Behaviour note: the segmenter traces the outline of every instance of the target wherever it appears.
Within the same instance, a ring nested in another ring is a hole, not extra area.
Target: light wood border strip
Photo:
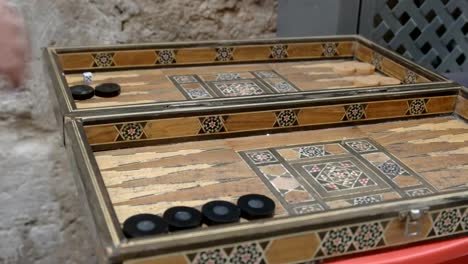
[[[400,64],[394,60],[377,52],[362,44],[358,43],[355,52],[355,56],[358,60],[372,64],[376,69],[382,72],[387,75],[395,78],[401,81],[406,84],[422,83],[431,82],[427,78],[421,75],[414,72]]]
[[[408,68],[356,41],[323,41],[325,42],[299,43],[274,43],[267,45],[238,45],[211,47],[181,48],[103,51],[98,49],[91,52],[77,52],[57,54],[60,63],[64,71],[83,71],[99,69],[110,69],[147,67],[156,66],[162,67],[174,65],[221,64],[244,63],[304,59],[324,59],[354,57],[362,61],[373,64],[378,70],[407,84],[430,82],[427,78],[408,69]]]
[[[265,44],[254,44],[244,45],[236,43],[221,43],[204,47],[185,47],[169,46],[166,48],[124,49],[105,49],[97,47],[94,51],[77,51],[67,52],[65,48],[62,52],[55,50],[59,63],[65,72],[72,71],[90,71],[100,69],[113,70],[111,69],[150,67],[162,67],[178,65],[223,64],[278,61],[304,59],[313,59],[322,58],[326,59],[335,58],[351,58],[354,54],[354,48],[355,42],[350,40],[323,40],[325,41],[304,42],[282,41]]]
[[[309,126],[342,123],[351,123],[360,121],[396,118],[405,118],[428,115],[453,113],[457,95],[426,97],[381,101],[360,102],[356,103],[294,108],[275,110],[225,114],[215,114],[207,116],[195,116],[148,120],[120,123],[111,123],[100,125],[86,125],[85,129],[88,141],[92,146],[105,144],[185,137],[202,136],[207,136],[240,132],[297,128]],[[211,120],[220,123],[218,127],[211,128],[203,126]]]

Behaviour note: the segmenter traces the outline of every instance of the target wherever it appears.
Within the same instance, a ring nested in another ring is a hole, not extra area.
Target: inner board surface
[[[344,59],[342,60],[330,60],[295,62],[248,64],[217,66],[208,66],[139,70],[94,72],[92,87],[102,83],[111,82],[119,83],[123,90],[118,97],[108,98],[94,97],[88,100],[80,101],[75,101],[78,109],[160,102],[194,100],[262,95],[343,88],[353,88],[388,85],[397,85],[401,83],[398,79],[386,76],[375,70],[374,66],[368,63]],[[70,87],[84,82],[82,74],[67,74],[66,79]]]
[[[170,207],[179,205],[199,207],[206,202],[219,199],[235,202],[239,196],[250,193],[264,194],[274,199],[277,205],[276,217],[318,212],[327,210],[407,199],[453,191],[468,189],[468,125],[463,121],[450,116],[424,119],[277,134],[202,141],[95,152],[95,156],[120,222],[134,214],[143,213],[161,214]]]

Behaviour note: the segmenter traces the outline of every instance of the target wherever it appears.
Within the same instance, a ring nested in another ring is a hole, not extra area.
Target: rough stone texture
[[[272,37],[276,29],[276,0],[158,0],[72,0],[10,0],[25,16],[31,37],[33,54],[30,69],[29,80],[23,90],[14,90],[2,81],[0,85],[0,154],[1,183],[0,188],[0,263],[96,263],[94,242],[89,239],[89,231],[85,224],[87,218],[76,196],[76,191],[64,149],[61,145],[61,131],[57,131],[48,94],[41,59],[40,47],[55,45],[61,46],[160,41],[196,40]]]

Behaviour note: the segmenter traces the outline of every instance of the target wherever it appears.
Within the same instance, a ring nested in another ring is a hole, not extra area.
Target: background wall
[[[321,0],[278,0],[278,36],[283,37],[295,37],[333,35],[357,34],[359,16],[360,0],[329,0],[325,1]]]
[[[0,263],[95,263],[94,246],[85,223],[86,217],[77,198],[74,184],[53,115],[48,93],[49,89],[44,84],[47,73],[43,73],[40,48],[51,45],[85,45],[158,41],[232,39],[271,37],[275,35],[277,0],[97,0],[10,0],[11,4],[15,5],[24,15],[32,42],[32,54],[29,79],[23,90],[14,89],[4,82],[0,84],[0,175]]]

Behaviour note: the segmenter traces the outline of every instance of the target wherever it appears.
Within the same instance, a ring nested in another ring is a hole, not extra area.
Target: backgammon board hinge
[[[421,232],[422,228],[422,220],[424,215],[428,213],[429,209],[428,207],[424,207],[422,208],[418,208],[407,210],[400,212],[399,217],[400,219],[405,221],[405,236],[410,237],[412,237],[419,236]]]

